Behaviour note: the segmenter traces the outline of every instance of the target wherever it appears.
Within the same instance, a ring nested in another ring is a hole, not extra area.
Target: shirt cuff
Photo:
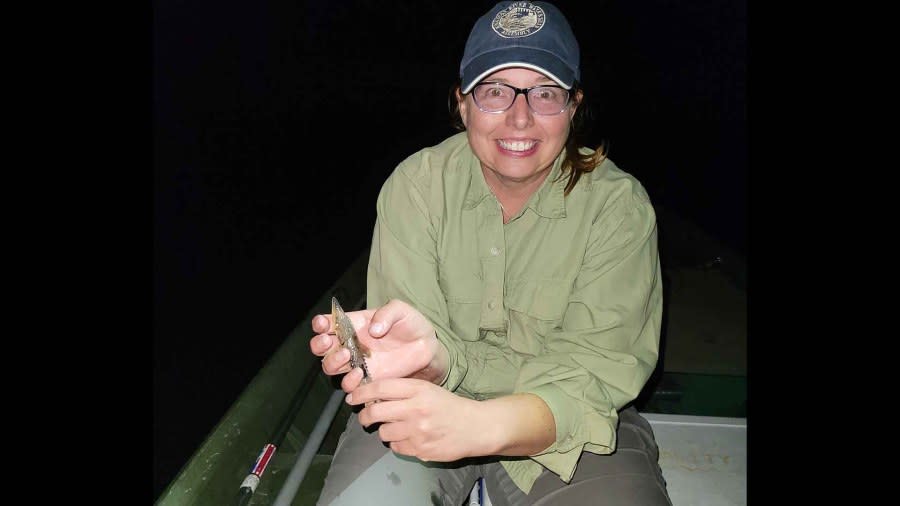
[[[465,360],[464,354],[457,348],[448,342],[443,336],[443,332],[436,328],[436,335],[439,342],[448,352],[448,370],[444,378],[438,385],[452,392],[457,390],[465,377],[467,369],[467,365],[464,361],[461,364],[460,360]]]
[[[554,418],[556,431],[556,438],[554,444],[544,452],[551,450],[564,452],[573,447],[573,439],[579,432],[579,426],[578,419],[582,408],[569,396],[565,394],[561,388],[553,384],[545,384],[521,393],[531,393],[538,396],[546,403]]]
[[[568,483],[573,476],[582,451],[590,451],[594,453],[611,453],[615,446],[616,437],[615,430],[616,420],[611,421],[595,412],[585,413],[585,407],[554,384],[544,384],[527,391],[541,398],[548,406],[554,418],[556,429],[556,441],[546,449],[530,457],[532,459],[556,474],[564,481]]]

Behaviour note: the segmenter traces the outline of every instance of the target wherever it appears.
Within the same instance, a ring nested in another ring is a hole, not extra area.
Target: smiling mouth
[[[537,141],[529,140],[524,140],[510,141],[499,139],[498,138],[497,142],[499,146],[503,149],[510,151],[517,152],[524,152],[528,151],[532,149],[537,145]]]

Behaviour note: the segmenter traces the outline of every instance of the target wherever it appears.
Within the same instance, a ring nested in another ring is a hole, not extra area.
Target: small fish
[[[336,333],[343,347],[347,348],[351,352],[350,364],[351,368],[360,367],[363,372],[362,384],[366,384],[371,381],[371,377],[368,371],[365,359],[369,355],[369,351],[360,343],[358,339],[352,323],[335,297],[332,297],[332,316]]]

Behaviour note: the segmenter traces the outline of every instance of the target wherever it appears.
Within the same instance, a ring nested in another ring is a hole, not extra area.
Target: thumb
[[[374,337],[384,337],[396,323],[410,314],[413,309],[406,303],[396,299],[393,299],[383,306],[376,310],[372,317],[369,329],[369,334]]]

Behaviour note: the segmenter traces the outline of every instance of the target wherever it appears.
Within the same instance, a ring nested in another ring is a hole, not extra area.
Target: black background
[[[496,2],[298,1],[263,2],[159,1],[153,2],[152,37],[153,181],[153,499],[162,491],[257,372],[321,294],[368,245],[374,220],[374,201],[382,182],[401,159],[454,133],[448,122],[446,102],[472,22]],[[744,0],[621,1],[555,2],[569,19],[582,48],[582,76],[592,117],[589,145],[610,140],[610,158],[644,184],[654,202],[680,213],[741,254],[747,251],[747,9]]]

